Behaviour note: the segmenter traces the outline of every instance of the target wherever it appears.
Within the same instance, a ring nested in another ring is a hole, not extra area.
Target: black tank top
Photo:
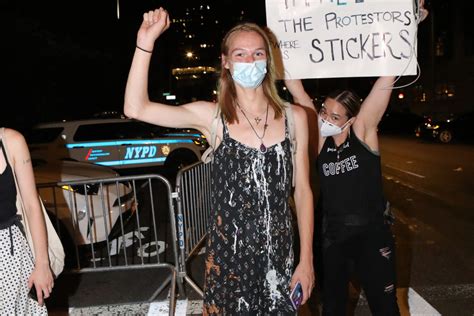
[[[6,167],[4,171],[0,175],[0,223],[4,222],[9,219],[16,215],[17,211],[16,206],[16,196],[17,192],[15,184],[11,167],[8,162],[4,149],[2,140],[0,140],[0,147],[6,162]]]
[[[331,226],[361,227],[371,224],[383,224],[383,213],[385,205],[385,200],[383,195],[380,156],[372,151],[358,139],[352,129],[344,143],[337,147],[332,136],[326,139],[318,158],[318,165],[321,187],[321,199],[324,222]]]

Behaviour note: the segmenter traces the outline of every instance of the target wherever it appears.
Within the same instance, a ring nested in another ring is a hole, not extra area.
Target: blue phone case
[[[302,302],[303,298],[303,294],[302,287],[300,282],[298,282],[293,289],[290,295],[290,300],[294,309],[297,310],[300,306]]]

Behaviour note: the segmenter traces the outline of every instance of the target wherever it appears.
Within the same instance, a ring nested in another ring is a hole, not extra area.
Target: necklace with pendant
[[[261,119],[263,118],[259,117],[265,113],[261,113],[260,115],[255,115],[249,111],[246,111],[253,116],[255,116],[254,119],[254,120],[256,124],[256,125],[260,125],[258,124],[263,120]],[[268,112],[268,107],[267,109]],[[266,105],[268,106],[268,104]]]
[[[268,148],[264,145],[263,140],[264,137],[268,126],[267,121],[268,123],[268,113],[269,105],[267,102],[266,115],[265,119],[264,130],[262,136],[259,136],[257,132],[253,126],[251,122],[241,107],[238,103],[239,102],[236,103],[242,113],[248,122],[253,131],[258,139],[260,140],[261,144],[259,149],[261,153],[266,153]],[[261,120],[260,118],[256,117],[255,120],[257,124],[258,126],[258,124]],[[258,122],[257,121],[258,118]]]

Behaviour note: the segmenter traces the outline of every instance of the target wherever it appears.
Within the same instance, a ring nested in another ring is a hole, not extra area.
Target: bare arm
[[[299,79],[286,79],[285,84],[287,88],[291,94],[294,100],[294,102],[307,108],[316,113],[316,109],[311,98],[307,93],[305,90],[301,80]]]
[[[378,150],[377,127],[389,103],[394,80],[394,76],[389,76],[387,77],[379,77],[372,88],[369,94],[363,102],[360,111],[355,120],[353,126],[354,131],[360,139],[366,143],[372,150]]]
[[[35,267],[30,277],[28,286],[30,287],[34,284],[36,288],[39,304],[43,304],[43,298],[49,297],[54,283],[52,273],[50,269],[47,245],[47,236],[45,223],[36,188],[31,160],[28,148],[24,138],[20,133],[10,129],[6,129],[5,132],[7,137],[9,152],[17,179],[19,188],[24,205],[33,242],[35,254]]]
[[[323,139],[320,136],[318,125],[318,116],[316,108],[311,98],[305,90],[301,80],[297,79],[288,79],[284,81],[287,88],[291,94],[293,98],[294,102],[304,107],[307,115],[308,126],[309,134],[309,152],[312,163],[316,159],[319,151],[318,148],[323,143]]]
[[[314,212],[312,191],[310,186],[309,171],[308,138],[308,133],[307,118],[304,109],[297,106],[293,106],[293,111],[295,119],[296,133],[296,137],[298,144],[296,155],[296,180],[294,196],[300,241],[300,255],[299,262],[292,279],[291,286],[293,287],[297,281],[301,282],[304,294],[303,303],[309,298],[314,284],[313,251]]]
[[[148,73],[152,54],[141,49],[152,51],[154,46],[155,40],[165,31],[169,28],[170,22],[168,14],[166,10],[161,8],[156,10],[148,12],[144,14],[143,21],[137,35],[137,46],[143,49],[136,48],[126,86],[124,108],[124,113],[128,116],[139,120],[158,125],[169,127],[191,127],[206,132],[211,120],[212,113],[215,105],[212,103],[203,101],[190,103],[180,106],[172,106],[160,103],[150,101],[148,93]]]

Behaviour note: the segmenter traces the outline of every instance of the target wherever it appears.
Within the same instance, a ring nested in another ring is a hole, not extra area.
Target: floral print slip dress
[[[213,194],[206,250],[205,292],[203,311],[204,315],[296,315],[289,300],[289,286],[294,267],[293,240],[293,217],[289,202],[292,189],[292,161],[287,121],[285,121],[285,140],[269,147],[265,153],[241,143],[230,137],[227,127],[224,123],[223,140],[214,153],[211,185]]]

